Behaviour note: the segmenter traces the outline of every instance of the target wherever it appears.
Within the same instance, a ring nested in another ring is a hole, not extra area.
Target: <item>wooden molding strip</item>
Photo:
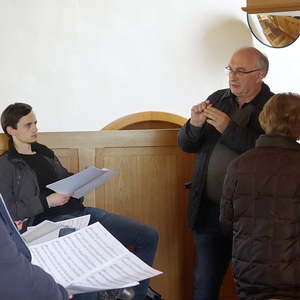
[[[181,126],[185,123],[187,119],[178,115],[170,113],[155,111],[147,111],[145,112],[141,112],[128,115],[118,119],[109,124],[103,128],[101,129],[104,130],[119,130],[129,125],[146,121],[161,121],[175,124]]]
[[[92,148],[115,147],[129,146],[134,147],[142,147],[155,146],[158,144],[161,146],[172,146],[177,145],[177,139],[178,129],[152,129],[150,130],[107,130],[95,131],[73,132],[42,132],[38,133],[38,142],[45,144],[50,148],[54,149],[61,148]],[[6,134],[0,133],[0,150],[7,150],[7,139]]]
[[[243,8],[241,9],[250,14],[261,13],[281,12],[292,11],[300,11],[300,6],[297,7],[293,6],[285,6],[279,7],[275,6],[277,7],[241,7]]]
[[[246,7],[242,7],[242,10],[246,11],[248,13],[262,13],[279,12],[296,11],[300,10],[300,0],[263,0],[265,1],[259,0],[247,0],[247,5]]]

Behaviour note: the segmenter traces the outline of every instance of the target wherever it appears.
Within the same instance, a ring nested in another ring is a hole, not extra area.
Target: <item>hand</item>
[[[23,225],[23,223],[28,220],[27,218],[23,220],[19,220],[15,221],[14,222],[19,232],[20,230],[21,232]]]
[[[66,289],[68,293],[68,299],[73,299],[74,298],[73,293],[72,295],[68,289]]]
[[[215,129],[221,133],[223,133],[226,128],[231,120],[229,116],[225,113],[216,108],[212,107],[207,107],[204,111],[204,113],[202,113],[206,116],[207,120],[205,121],[215,127]]]
[[[49,207],[52,207],[61,206],[67,203],[72,195],[71,193],[67,194],[53,193],[46,197],[47,201]]]
[[[204,101],[199,104],[192,107],[191,112],[191,117],[190,124],[197,127],[201,127],[205,122],[207,118],[204,113],[204,110],[211,106],[212,105],[208,102],[210,101]]]

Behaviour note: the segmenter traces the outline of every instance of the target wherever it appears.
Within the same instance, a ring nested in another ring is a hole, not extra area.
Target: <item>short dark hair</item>
[[[300,95],[293,93],[280,93],[271,97],[265,105],[259,116],[259,121],[266,134],[287,136],[297,140],[300,138]]]
[[[8,134],[7,131],[7,127],[10,126],[15,129],[17,128],[17,124],[22,117],[28,114],[32,111],[32,107],[30,105],[23,103],[15,103],[10,105],[2,112],[1,117],[1,125],[4,132],[4,133]]]

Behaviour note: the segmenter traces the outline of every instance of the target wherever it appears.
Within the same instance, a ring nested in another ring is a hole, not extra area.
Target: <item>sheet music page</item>
[[[60,229],[61,228],[56,228],[55,230],[48,233],[38,238],[34,239],[29,242],[28,242],[25,240],[27,244],[27,246],[31,246],[46,242],[54,239],[59,237]]]
[[[30,246],[36,245],[45,242],[59,237],[59,233],[61,228],[67,228],[65,227],[74,228],[78,230],[85,227],[89,224],[90,218],[90,214],[82,216],[65,220],[56,222],[51,222],[53,221],[46,220],[35,226],[31,226],[27,228],[27,231],[22,234],[22,236],[26,243]]]
[[[55,280],[65,286],[66,286],[82,276],[82,274],[89,273],[91,270],[96,268],[119,256],[123,255],[130,252],[117,240],[98,222],[87,227],[67,235],[51,241],[30,247],[30,249],[32,256],[32,263],[38,265],[53,276]]]
[[[73,193],[73,198],[79,198],[83,196],[93,189],[100,185],[104,183],[118,172],[111,170],[103,168],[102,170],[92,166],[85,169],[78,173],[48,185],[46,186],[50,189],[58,193],[66,194],[67,193]]]
[[[103,184],[107,181],[112,177],[117,174],[117,172],[112,170],[106,169],[101,169],[105,171],[102,175],[97,177],[93,180],[88,183],[88,184],[83,186],[75,191],[73,195],[74,198],[78,198],[78,199],[85,195],[92,190],[99,186]]]
[[[103,290],[109,290],[113,288],[103,288],[87,286],[75,285],[74,286],[72,290],[72,285],[65,289],[67,289],[68,293],[73,295],[78,294],[90,292],[95,292]],[[127,285],[117,287],[116,289],[125,288],[135,286],[139,284],[139,282],[133,282]]]
[[[106,289],[119,288],[125,285],[134,285],[137,281],[160,274],[160,272],[153,269],[146,265],[135,256],[107,231],[101,224],[97,222],[85,228],[54,240],[34,246],[30,247],[32,258],[32,263],[38,265],[54,277],[57,282],[68,288],[79,292]]]
[[[55,223],[48,220],[46,220],[35,226],[28,227],[26,232],[25,232],[21,235],[26,242],[26,243],[30,244],[35,240],[37,240],[44,237],[42,240],[40,241],[48,241],[44,238],[50,234],[50,233],[54,232],[57,234],[51,235],[52,239],[58,237],[59,231],[59,226]],[[49,235],[49,239],[50,240],[51,239]]]
[[[81,229],[88,226],[90,219],[90,215],[86,215],[78,217],[69,219],[67,219],[62,221],[54,222],[61,227],[69,227],[74,228],[77,230]]]
[[[146,264],[136,256],[130,252],[100,267],[96,271],[92,271],[88,274],[84,275],[76,281],[77,282],[69,287],[73,288],[77,287],[79,289],[84,286],[89,287],[101,286],[105,289],[109,289],[113,287],[117,288],[121,286],[127,286],[134,285],[135,282],[161,274],[161,272],[152,268]]]

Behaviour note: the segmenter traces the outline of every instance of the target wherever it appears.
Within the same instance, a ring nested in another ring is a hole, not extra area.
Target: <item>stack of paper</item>
[[[38,265],[54,277],[55,280],[62,285],[73,294],[120,288],[137,285],[139,281],[161,274],[161,272],[154,269],[147,265],[127,249],[104,228],[101,224],[98,222],[70,234],[53,240],[29,247],[32,255],[32,263]]]
[[[26,232],[21,235],[29,247],[30,246],[54,239],[59,237],[59,233],[62,228],[73,228],[77,230],[86,227],[89,223],[90,215],[86,215],[75,218],[67,219],[63,221],[55,222],[50,221],[46,220],[35,226],[28,227]]]
[[[92,166],[85,169],[78,173],[48,185],[46,187],[58,193],[66,194],[70,193],[74,194],[71,196],[75,198],[80,198],[85,195],[92,190],[99,186],[103,184],[107,181],[117,173],[116,171],[104,168],[100,169]]]

